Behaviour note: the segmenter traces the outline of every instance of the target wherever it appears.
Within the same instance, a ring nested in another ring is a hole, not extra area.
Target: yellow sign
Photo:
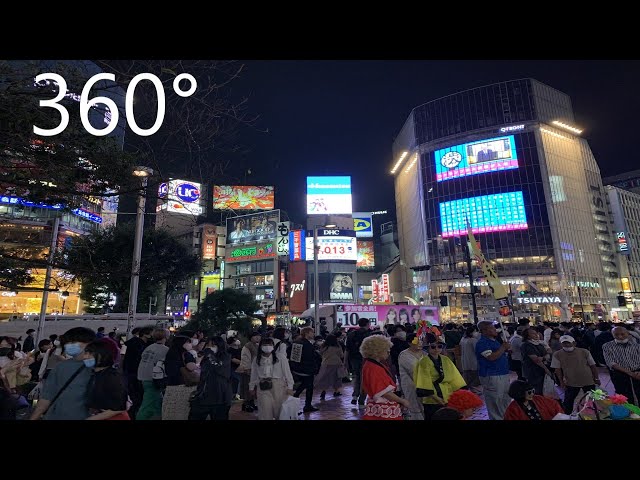
[[[622,286],[622,290],[625,291],[631,291],[630,281],[628,277],[622,277],[621,280]]]
[[[486,259],[482,253],[477,243],[474,235],[470,227],[468,227],[468,242],[470,253],[475,259],[477,263],[481,268],[495,299],[498,300],[504,299],[508,297],[508,293],[505,287],[501,282],[492,266]]]

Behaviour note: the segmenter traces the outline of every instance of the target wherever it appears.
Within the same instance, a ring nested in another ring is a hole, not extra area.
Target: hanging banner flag
[[[508,293],[505,287],[501,282],[492,266],[486,259],[481,251],[470,226],[468,228],[468,244],[471,256],[475,259],[477,264],[481,267],[484,276],[492,292],[494,297],[498,302],[500,306],[508,306]]]
[[[383,274],[382,277],[381,282],[378,283],[378,302],[388,303],[390,302],[389,274]]]

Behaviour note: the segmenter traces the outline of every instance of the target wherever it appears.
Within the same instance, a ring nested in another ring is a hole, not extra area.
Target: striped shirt
[[[612,367],[613,364],[632,371],[636,371],[640,370],[640,344],[629,342],[625,344],[621,344],[614,341],[610,341],[602,345],[603,353],[605,361],[608,367]]]

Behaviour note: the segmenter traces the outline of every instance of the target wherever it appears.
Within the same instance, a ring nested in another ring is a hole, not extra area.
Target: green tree
[[[200,311],[190,323],[189,328],[219,334],[225,333],[230,329],[237,330],[245,336],[252,330],[252,320],[255,318],[254,313],[261,307],[252,295],[230,288],[228,288],[208,294],[201,306]]]
[[[81,297],[92,304],[94,311],[104,309],[111,295],[117,296],[113,312],[123,312],[127,310],[135,232],[133,224],[124,224],[82,237],[75,238],[70,247],[62,253],[60,262],[64,264],[64,269],[83,282]],[[147,229],[144,233],[141,259],[138,301],[138,311],[146,310],[148,299],[164,291],[164,287],[171,291],[188,278],[200,272],[200,260],[195,256],[190,254],[189,249],[164,229]]]

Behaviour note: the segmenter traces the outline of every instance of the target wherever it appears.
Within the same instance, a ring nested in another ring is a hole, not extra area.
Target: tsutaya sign
[[[519,304],[545,304],[543,303],[552,304],[561,304],[561,299],[556,296],[545,296],[543,297],[524,297],[526,298],[518,297],[517,299]]]

